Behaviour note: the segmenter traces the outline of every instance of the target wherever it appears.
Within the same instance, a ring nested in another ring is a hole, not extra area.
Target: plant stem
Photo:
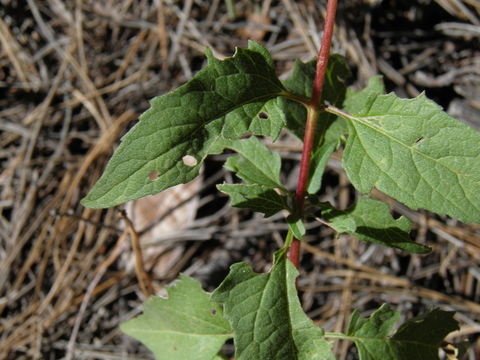
[[[300,214],[303,214],[306,189],[308,184],[309,172],[312,149],[315,136],[315,129],[319,111],[320,101],[326,71],[329,57],[337,4],[337,0],[328,0],[327,9],[321,45],[317,59],[316,72],[315,78],[313,84],[312,95],[308,106],[307,117],[302,155],[300,166],[299,180],[297,186],[296,196],[297,208]],[[299,269],[300,240],[294,238],[289,254],[289,260]]]
[[[328,0],[327,7],[327,11],[324,26],[324,30],[322,38],[322,41],[317,60],[316,69],[316,73],[313,85],[311,100],[312,106],[317,107],[319,106],[326,71],[328,63],[335,19],[337,4],[337,0]]]

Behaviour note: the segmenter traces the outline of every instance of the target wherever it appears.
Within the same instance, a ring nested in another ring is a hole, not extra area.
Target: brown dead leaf
[[[188,227],[194,219],[197,211],[198,199],[196,195],[202,183],[201,177],[199,177],[186,184],[181,184],[166,190],[158,194],[142,198],[128,203],[126,207],[127,215],[131,220],[136,230],[140,234],[140,244],[151,244],[156,242],[160,233],[163,237],[166,233],[177,232]],[[184,246],[180,246],[174,247],[171,251],[167,251],[171,244],[160,244],[147,247],[143,246],[143,259],[147,271],[151,271],[153,278],[163,278],[183,254]],[[133,271],[135,262],[133,252],[128,252],[126,261],[128,270]],[[175,208],[185,201],[189,201],[178,208]]]
[[[245,27],[238,30],[238,34],[242,37],[246,39],[251,39],[256,41],[260,41],[266,36],[267,30],[261,25],[270,25],[271,21],[270,18],[262,13],[253,12],[248,15],[247,19],[247,23]]]

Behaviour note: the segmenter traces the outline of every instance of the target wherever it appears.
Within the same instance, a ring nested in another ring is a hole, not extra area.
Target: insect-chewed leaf
[[[233,57],[220,61],[208,53],[208,65],[197,74],[192,80],[170,93],[151,100],[151,108],[140,117],[140,121],[126,135],[110,160],[104,173],[91,191],[82,201],[83,206],[94,208],[110,207],[130,200],[157,193],[176,184],[187,182],[197,176],[202,162],[207,155],[221,152],[228,139],[235,139],[247,133],[276,137],[283,125],[283,115],[270,105],[284,89],[274,72],[271,59],[267,51],[258,44],[251,42],[248,49],[238,49]],[[187,165],[184,162],[185,156],[189,156]]]
[[[413,209],[422,208],[441,214],[445,214],[466,222],[480,222],[480,132],[449,116],[439,106],[422,94],[413,100],[401,99],[392,94],[369,97],[363,108],[350,115],[331,109],[327,110],[346,117],[349,121],[349,134],[343,157],[343,162],[348,176],[354,186],[362,193],[369,193],[373,186]]]

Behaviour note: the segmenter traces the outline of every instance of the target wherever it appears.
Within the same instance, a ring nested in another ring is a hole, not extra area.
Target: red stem
[[[311,154],[315,135],[315,131],[323,85],[329,57],[337,4],[337,0],[328,0],[327,9],[321,45],[319,52],[317,61],[315,78],[313,84],[312,95],[308,106],[307,119],[304,138],[304,142],[300,167],[300,171],[296,194],[297,207],[299,212],[303,213],[304,207],[305,195],[308,183]],[[300,240],[294,239],[290,248],[289,257],[290,261],[299,269]]]
[[[316,74],[313,85],[311,101],[312,106],[317,107],[319,106],[326,71],[328,63],[335,20],[335,17],[337,5],[337,0],[328,0],[326,17],[325,20],[321,46],[319,52],[316,67]]]

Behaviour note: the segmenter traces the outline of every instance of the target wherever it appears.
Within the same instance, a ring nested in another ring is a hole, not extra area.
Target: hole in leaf
[[[264,112],[260,112],[258,115],[259,118],[262,119],[268,119],[268,114]]]
[[[183,160],[184,165],[191,167],[193,167],[197,165],[198,161],[193,156],[189,155],[186,155],[182,157],[182,162]]]
[[[415,142],[416,145],[421,144],[419,143],[423,142],[424,138],[423,136],[420,136]]]
[[[149,179],[152,181],[154,181],[158,179],[159,173],[157,170],[152,170],[149,174]]]
[[[217,311],[215,309],[211,309],[211,313],[212,315],[216,315]]]

